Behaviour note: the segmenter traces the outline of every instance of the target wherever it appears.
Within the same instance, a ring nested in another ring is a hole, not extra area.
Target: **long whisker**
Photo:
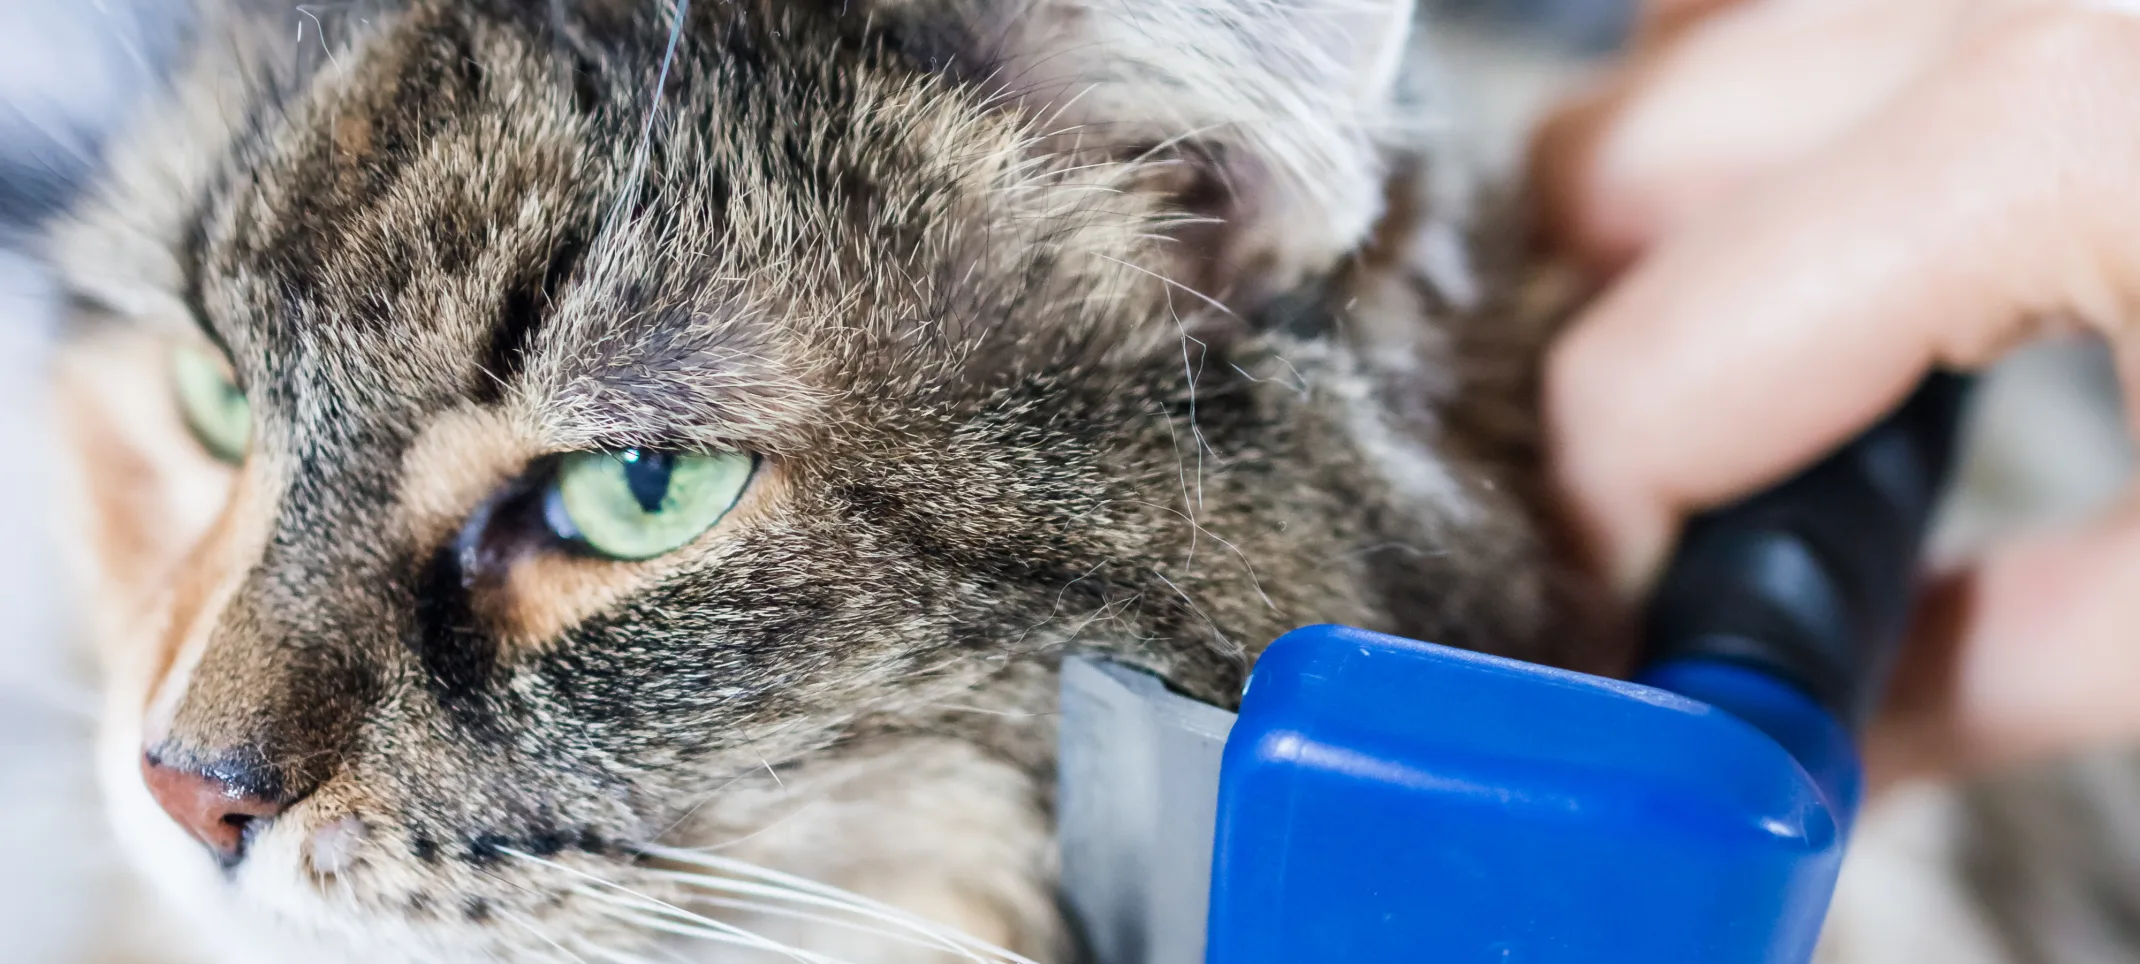
[[[623,186],[606,219],[605,231],[616,225],[627,206],[638,193],[650,159],[654,127],[677,50],[680,44],[689,13],[690,0],[676,0],[670,33],[655,81],[650,103],[642,124],[639,141]]]
[[[565,958],[577,964],[586,964],[585,960],[563,946],[543,932],[533,922],[518,914],[505,910],[495,912],[503,919],[520,927],[554,949]]]
[[[693,902],[787,918],[805,920],[878,936],[914,946],[934,947],[938,945],[915,936],[829,915],[809,913],[762,902],[706,897],[696,897]],[[584,890],[577,891],[590,900],[639,912],[625,918],[642,924],[639,914],[653,914],[687,926],[706,927],[711,919],[688,911],[680,913],[668,907],[651,906],[642,901],[609,893]],[[720,921],[723,925],[722,933],[727,933],[726,928],[744,929]],[[823,956],[804,950],[798,951],[815,959]]]
[[[798,948],[794,948],[735,925],[705,917],[625,886],[572,867],[509,848],[501,848],[500,852],[623,894],[652,908],[682,916],[695,926],[720,933],[733,942],[779,953],[805,964],[839,964]]]
[[[661,878],[711,891],[735,893],[845,911],[865,918],[885,921],[905,928],[916,943],[933,946],[978,964],[991,964],[991,959],[981,954],[994,949],[963,934],[922,921],[895,918],[859,903],[853,898],[826,897],[763,883],[698,874],[670,871],[652,871]]]
[[[735,876],[755,878],[793,893],[785,899],[795,900],[804,895],[823,901],[931,936],[945,938],[972,950],[1011,964],[1037,964],[1026,957],[887,904],[822,883],[728,857],[668,847],[644,846],[638,849],[645,855],[677,863],[694,865]],[[671,877],[682,882],[710,885],[722,878],[679,874]],[[721,888],[733,890],[747,881],[728,881]],[[779,890],[769,894],[752,896],[783,896]]]
[[[730,945],[777,953],[811,964],[850,964],[846,962],[778,944],[752,934],[740,937],[725,930],[711,928],[698,923],[679,921],[662,916],[625,910],[611,913],[614,917],[652,930]]]
[[[696,895],[693,904],[703,904],[722,908],[829,925],[882,937],[915,946],[938,947],[936,943],[912,934],[826,914],[818,914],[765,902],[701,895]]]
[[[654,964],[653,959],[644,957],[634,956],[624,952],[612,949],[596,946],[588,948],[590,953],[612,964]],[[671,952],[667,955],[670,960],[688,964],[685,959]]]

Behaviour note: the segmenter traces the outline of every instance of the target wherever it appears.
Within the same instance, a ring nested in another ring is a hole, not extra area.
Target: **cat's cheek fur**
[[[102,652],[107,660],[129,661],[145,654],[133,641],[155,630],[140,623],[157,618],[157,597],[167,592],[169,578],[228,503],[236,472],[208,456],[186,430],[175,406],[168,371],[169,352],[180,335],[100,329],[62,348],[54,364],[53,405],[63,439],[56,466],[62,478],[52,490],[61,501],[59,512],[77,538],[61,542],[61,557],[90,597],[93,635],[122,645]]]
[[[868,739],[803,765],[751,773],[727,788],[682,836],[703,842],[709,853],[785,868],[790,873],[879,898],[906,911],[1041,961],[1072,960],[1051,885],[1058,861],[1052,827],[1044,815],[1047,789],[1027,772],[964,741],[940,737],[887,735]],[[805,946],[834,960],[901,964],[944,961],[942,951],[852,931],[820,929],[791,918],[749,914],[737,922],[767,936]],[[1053,674],[1009,673],[1008,686],[1040,696],[1053,685]]]
[[[257,841],[261,854],[250,883],[221,874],[196,841],[161,809],[140,777],[143,747],[154,742],[206,641],[204,631],[232,587],[238,559],[256,553],[263,512],[248,503],[244,472],[213,459],[192,436],[179,414],[168,374],[172,348],[198,335],[152,328],[94,328],[62,347],[53,369],[53,400],[67,443],[60,451],[59,509],[87,539],[62,551],[82,590],[105,681],[93,767],[118,850],[162,903],[164,913],[122,923],[148,932],[106,938],[113,943],[155,948],[162,961],[282,964],[293,959],[325,960],[319,948],[279,938],[244,907],[244,894],[297,894],[315,891],[257,879],[299,865],[277,853],[302,836],[302,813]],[[318,906],[279,907],[288,920],[328,922]],[[170,920],[187,922],[174,932]]]
[[[176,340],[191,334],[102,328],[63,346],[54,364],[52,401],[67,443],[59,450],[58,512],[77,521],[70,531],[84,534],[78,543],[62,546],[61,556],[76,575],[105,682],[93,763],[108,821],[121,853],[177,919],[207,923],[173,936],[164,916],[119,923],[148,931],[107,940],[154,947],[174,961],[211,960],[193,938],[217,931],[214,921],[228,921],[228,960],[251,962],[244,948],[249,930],[223,898],[223,885],[198,844],[159,809],[139,776],[146,712],[168,660],[173,590],[168,579],[225,509],[236,473],[208,456],[188,434],[172,402],[167,356]]]

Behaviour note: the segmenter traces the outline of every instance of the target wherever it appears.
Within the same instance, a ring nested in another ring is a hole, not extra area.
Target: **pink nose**
[[[176,823],[209,847],[225,867],[235,866],[242,858],[248,841],[255,830],[280,814],[286,806],[274,798],[246,790],[246,786],[259,786],[261,781],[248,779],[232,767],[216,766],[206,770],[164,764],[152,754],[144,754],[142,765],[143,779],[160,806]]]

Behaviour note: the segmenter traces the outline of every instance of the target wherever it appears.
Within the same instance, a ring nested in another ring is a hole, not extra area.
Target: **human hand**
[[[1934,366],[1975,367],[2048,330],[2083,327],[2110,339],[2129,387],[2140,367],[2140,16],[2064,0],[1659,0],[1628,64],[1601,92],[1552,121],[1539,136],[1536,171],[1561,240],[1596,267],[1626,270],[1548,359],[1546,407],[1556,472],[1578,532],[1601,567],[1630,592],[1648,583],[1683,517],[1775,481],[1876,420]],[[1941,585],[1919,626],[1869,754],[1884,775],[1990,764],[2140,735],[2140,500],[2082,529],[1999,546]]]

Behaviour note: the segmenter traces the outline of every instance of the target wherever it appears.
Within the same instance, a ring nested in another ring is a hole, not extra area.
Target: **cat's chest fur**
[[[1545,317],[1495,262],[1465,305],[1424,281],[1423,237],[1446,259],[1453,222],[1420,187],[1438,160],[1413,142],[1403,2],[1191,3],[418,1],[325,13],[259,0],[209,12],[171,93],[122,138],[103,182],[54,229],[50,250],[77,309],[58,370],[108,698],[97,762],[119,841],[162,900],[228,952],[310,960],[559,960],[792,945],[842,961],[931,960],[968,938],[1051,961],[1073,954],[1054,897],[1050,806],[1056,661],[1083,646],[1156,669],[1189,694],[1226,704],[1262,643],[1301,623],[1345,622],[1559,662],[1599,660],[1550,627],[1555,587],[1533,512],[1529,377]],[[174,804],[173,786],[206,787],[248,810]]]

